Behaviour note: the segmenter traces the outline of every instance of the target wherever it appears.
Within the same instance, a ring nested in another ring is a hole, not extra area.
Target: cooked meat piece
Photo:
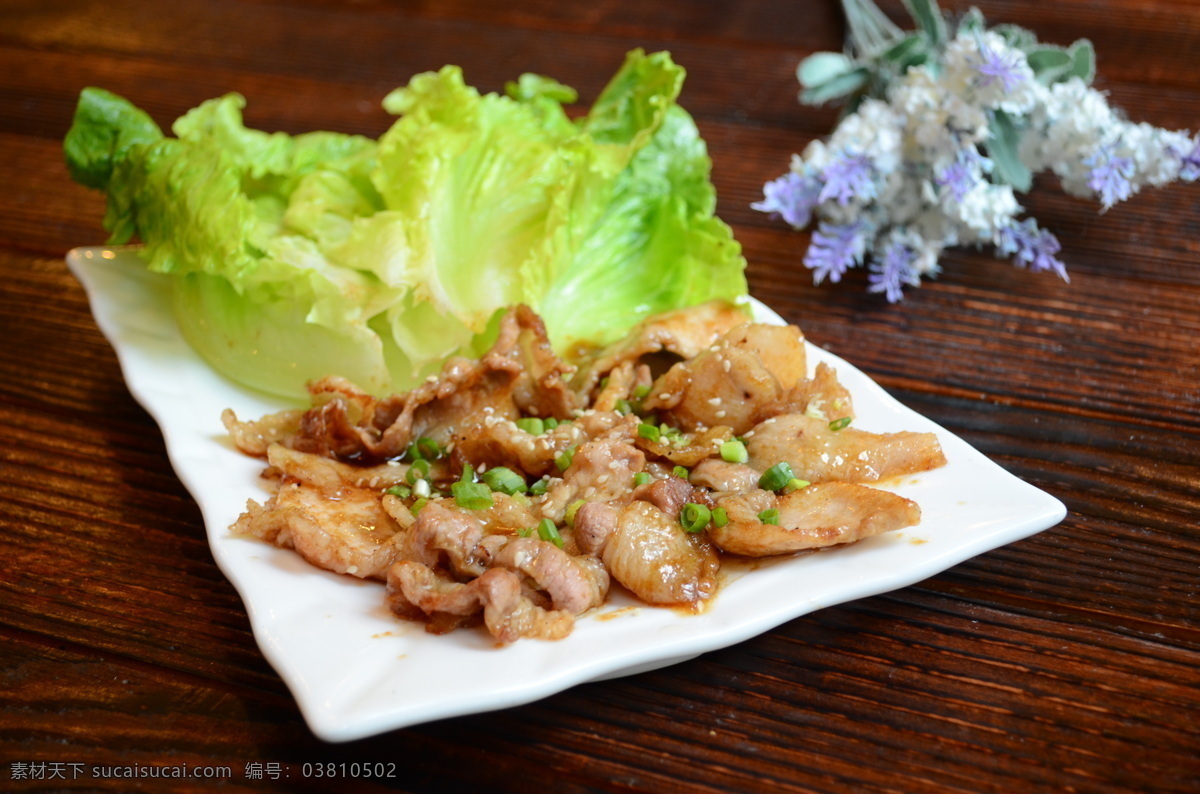
[[[519,411],[525,415],[569,419],[585,403],[569,387],[565,379],[574,372],[573,368],[558,358],[551,345],[542,319],[526,305],[520,305],[505,314],[501,320],[498,339],[491,349],[493,353],[510,357],[520,364],[521,374],[514,385],[513,397]]]
[[[689,477],[690,482],[697,486],[719,492],[730,492],[751,490],[757,487],[761,472],[745,464],[731,463],[719,458],[709,458],[696,465],[691,471]]]
[[[281,444],[270,445],[267,451],[268,472],[280,476],[286,476],[325,488],[333,495],[342,486],[352,486],[379,491],[405,482],[409,466],[401,463],[390,463],[373,466],[359,466],[291,449]]]
[[[709,346],[725,331],[748,320],[746,310],[726,302],[716,301],[657,315],[647,319],[623,339],[604,349],[587,357],[571,381],[572,388],[580,395],[588,395],[604,376],[624,362],[637,362],[653,354],[665,352],[679,359],[690,358]]]
[[[382,578],[388,567],[400,557],[399,527],[382,506],[379,491],[345,482],[340,475],[338,464],[326,459],[293,451],[275,445],[270,448],[269,461],[284,474],[277,491],[263,506],[252,502],[231,528],[236,533],[252,535],[282,548],[292,548],[313,565],[331,571],[366,578]]]
[[[553,543],[530,537],[518,537],[510,539],[495,555],[492,564],[521,572],[534,582],[537,589],[546,592],[555,608],[575,614],[579,614],[603,602],[609,588],[609,577],[607,571],[593,559],[585,557],[573,557]]]
[[[444,506],[439,499],[425,505],[421,510],[403,545],[405,559],[419,562],[431,568],[444,567],[460,576],[478,576],[486,569],[488,560],[481,558],[479,547],[484,535],[483,523],[466,512]]]
[[[373,462],[400,457],[414,439],[425,435],[443,444],[449,441],[453,430],[468,417],[487,411],[497,416],[515,418],[519,415],[513,392],[524,373],[521,362],[504,352],[491,351],[477,361],[456,357],[448,360],[439,377],[403,394],[377,400],[340,378],[323,378],[308,385],[314,404],[301,418],[299,432],[288,443],[300,450],[354,461]]]
[[[936,437],[933,433],[903,432],[880,434],[849,427],[832,431],[829,422],[801,414],[788,414],[768,419],[756,426],[747,441],[750,466],[762,471],[782,461],[789,463],[796,477],[812,482],[838,481],[845,482],[873,482],[895,476],[925,471],[944,465],[946,460]]]
[[[713,346],[690,359],[675,365],[655,382],[643,405],[645,410],[656,412],[664,421],[685,431],[701,430],[719,425],[728,426],[735,435],[743,434],[772,413],[773,408],[805,373],[805,354],[803,337],[795,326],[742,325],[724,334]]]
[[[232,410],[227,408],[222,412],[221,420],[238,450],[245,454],[257,457],[265,457],[268,449],[272,444],[280,443],[297,433],[304,411],[295,409],[270,414],[256,421],[239,421]]]
[[[487,509],[467,511],[484,525],[485,533],[492,534],[498,533],[509,534],[513,531],[535,525],[540,517],[533,509],[529,499],[523,496],[516,497],[500,492],[491,493],[493,505]]]
[[[917,524],[920,519],[920,510],[916,503],[892,493],[862,485],[836,482],[814,484],[781,496],[771,492],[757,490],[720,499],[718,505],[726,510],[729,522],[719,528],[709,527],[708,534],[716,545],[726,552],[753,557],[769,556],[854,542],[867,537]],[[773,508],[778,511],[778,524],[764,523],[760,518],[760,513]]]
[[[586,502],[577,509],[574,518],[574,539],[580,551],[585,555],[599,556],[610,534],[616,529],[619,513],[616,507],[606,502]]]
[[[853,402],[850,393],[839,381],[835,370],[824,362],[819,362],[813,378],[800,380],[794,387],[784,394],[777,406],[772,409],[772,414],[805,413],[816,418],[831,421],[848,417],[854,418]]]
[[[402,412],[393,426],[403,427],[407,418],[411,416],[411,425],[405,445],[414,438],[425,436],[444,444],[449,440],[456,426],[469,416],[485,413],[513,418],[518,415],[511,393],[521,373],[519,365],[500,355],[489,353],[477,362],[461,359],[452,360],[437,381],[427,383],[410,392]],[[399,454],[403,447],[393,446],[393,454]],[[385,439],[392,430],[390,425],[384,432]]]
[[[676,521],[685,504],[695,501],[694,489],[689,481],[677,476],[671,476],[658,479],[634,489],[631,495],[632,499],[645,501],[651,503],[671,519]]]
[[[636,435],[637,417],[621,416],[613,412],[588,412],[572,421],[562,422],[552,429],[536,435],[522,429],[511,419],[486,413],[474,415],[462,423],[452,436],[452,444],[456,463],[466,462],[474,468],[503,466],[529,475],[534,479],[558,474],[556,459],[571,447],[576,447],[590,440],[614,438],[632,438]]]
[[[603,502],[628,498],[633,482],[633,475],[645,468],[645,456],[628,442],[614,439],[601,439],[582,444],[572,452],[570,466],[562,473],[562,478],[552,480],[545,495],[536,502],[542,515],[562,524],[568,506],[578,499]]]
[[[481,611],[482,607],[477,588],[441,576],[432,568],[420,562],[404,560],[396,563],[387,572],[386,603],[393,612],[411,618],[441,613],[462,616],[471,615]]]
[[[613,578],[645,602],[657,605],[697,605],[715,592],[720,563],[715,549],[703,534],[691,534],[652,504],[640,500],[631,502],[621,510],[616,528],[603,548],[602,558]]]
[[[689,468],[712,456],[719,454],[720,445],[731,438],[733,434],[729,427],[720,425],[698,432],[681,434],[677,437],[660,436],[657,440],[645,438],[639,436],[634,439],[635,444],[653,457],[658,457],[669,461],[674,465],[680,465]]]
[[[556,640],[568,636],[574,628],[574,616],[569,612],[561,610],[546,610],[536,605],[522,593],[520,580],[516,573],[502,568],[493,568],[471,583],[477,590],[484,605],[484,622],[489,632],[502,643],[510,643],[522,638]]]
[[[444,578],[428,567],[416,562],[400,562],[388,570],[386,603],[395,614],[408,619],[425,619],[429,630],[438,633],[457,627],[482,611],[483,621],[489,632],[501,642],[509,643],[521,638],[560,639],[570,633],[575,623],[570,612],[543,610],[523,595],[520,581],[516,572],[503,568],[490,569],[467,583],[455,582]]]
[[[637,374],[638,370],[633,361],[623,361],[611,370],[608,374],[592,404],[592,410],[599,412],[609,412],[617,410],[619,402],[623,400],[627,401],[631,400],[638,378]],[[641,368],[647,373],[649,369]]]

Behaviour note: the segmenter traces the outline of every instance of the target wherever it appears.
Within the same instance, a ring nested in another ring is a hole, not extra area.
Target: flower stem
[[[861,58],[874,58],[904,37],[904,32],[884,14],[872,0],[841,0],[849,29],[847,48],[852,55]]]

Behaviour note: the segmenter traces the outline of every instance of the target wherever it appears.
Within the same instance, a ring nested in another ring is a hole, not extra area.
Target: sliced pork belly
[[[920,521],[920,511],[916,503],[892,493],[858,484],[832,482],[811,485],[782,495],[760,489],[719,499],[718,506],[726,510],[729,522],[720,528],[710,527],[708,533],[714,543],[725,552],[754,557],[770,556],[855,542],[864,538],[914,525]],[[763,512],[777,510],[776,524],[762,521]]]

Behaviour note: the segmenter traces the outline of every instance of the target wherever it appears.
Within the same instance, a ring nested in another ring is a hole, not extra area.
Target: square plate
[[[584,682],[632,674],[679,662],[742,641],[813,610],[907,586],[981,553],[1057,525],[1067,513],[1060,501],[1011,475],[957,437],[897,402],[860,370],[809,343],[809,366],[826,361],[855,398],[856,426],[879,432],[906,430],[936,432],[947,457],[947,466],[893,483],[887,488],[919,502],[923,516],[920,525],[838,549],[726,569],[719,592],[701,615],[646,606],[616,594],[605,606],[578,620],[573,634],[558,642],[524,640],[500,649],[484,631],[463,630],[438,637],[392,615],[383,604],[383,585],[317,570],[293,553],[230,534],[228,528],[250,500],[268,497],[259,476],[265,464],[235,451],[219,418],[230,407],[242,418],[254,418],[291,406],[235,385],[209,368],[182,339],[169,310],[169,283],[148,270],[131,248],[81,248],[70,252],[66,262],[87,291],[96,322],[116,351],[129,391],[160,425],[174,470],[201,508],[214,559],[241,595],[262,652],[291,689],[312,731],[325,741],[347,741],[422,722],[528,703]],[[770,309],[755,301],[758,320],[782,323]]]

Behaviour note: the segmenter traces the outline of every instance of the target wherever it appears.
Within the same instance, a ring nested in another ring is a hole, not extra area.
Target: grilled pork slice
[[[849,427],[831,430],[831,422],[803,414],[793,413],[767,419],[754,427],[746,445],[751,467],[763,471],[780,462],[788,463],[796,477],[807,481],[874,482],[895,476],[926,471],[945,465],[946,459],[934,433],[904,432],[880,434]]]
[[[615,529],[608,535],[602,551],[602,558],[613,578],[645,602],[656,605],[689,605],[695,607],[715,593],[720,562],[715,549],[703,534],[690,534],[678,523],[649,502],[638,500],[631,502],[620,511]]]
[[[917,524],[920,519],[920,510],[916,503],[892,493],[858,484],[831,482],[812,485],[780,496],[772,492],[756,490],[719,499],[718,506],[726,510],[728,521],[722,528],[709,528],[709,535],[714,543],[724,551],[744,556],[761,557],[850,543],[879,534]],[[770,509],[778,512],[766,523],[763,517]]]
[[[311,564],[329,571],[365,578],[383,578],[388,568],[401,557],[403,533],[381,504],[380,491],[393,483],[382,476],[400,477],[403,470],[389,471],[392,467],[377,467],[373,476],[320,456],[294,451],[277,444],[269,447],[268,460],[280,476],[276,493],[263,505],[249,501],[246,512],[230,527],[234,532],[254,536],[280,547],[293,549]]]

